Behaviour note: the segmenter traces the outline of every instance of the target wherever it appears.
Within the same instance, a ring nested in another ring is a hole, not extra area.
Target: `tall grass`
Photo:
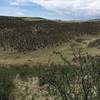
[[[64,64],[63,65],[59,64],[58,65],[52,64],[43,65],[35,66],[24,65],[20,66],[14,65],[16,66],[6,65],[8,66],[2,65],[0,65],[0,100],[14,100],[14,96],[12,95],[12,91],[15,87],[13,83],[13,81],[16,77],[16,75],[18,75],[24,80],[29,77],[38,77],[39,79],[39,85],[42,86],[46,85],[46,89],[48,90],[49,95],[57,97],[56,98],[56,100],[100,100],[100,62],[94,57],[86,53],[84,55],[80,49],[76,52],[73,48],[73,56],[74,60],[71,62],[66,59],[68,58],[64,58],[64,56],[59,52],[55,52],[55,54],[59,55],[64,62]]]
[[[13,94],[12,96],[11,94],[14,87],[15,89],[13,82],[17,75],[21,75],[19,76],[23,79],[27,79],[25,78],[30,77],[36,76],[37,70],[37,69],[35,66],[34,68],[29,66],[29,65],[26,64],[21,66],[17,65],[0,65],[0,100],[14,100]]]
[[[64,62],[64,65],[56,65],[52,64],[48,67],[47,65],[45,68],[41,69],[40,74],[40,83],[43,84],[47,84],[53,88],[59,94],[62,99],[63,100],[99,100],[100,98],[100,62],[98,62],[96,58],[91,56],[92,55],[87,54],[83,54],[80,48],[76,53],[74,49],[73,48],[73,53],[75,61],[74,63],[70,62],[65,58],[64,57],[61,53],[57,52],[54,52],[59,55]]]

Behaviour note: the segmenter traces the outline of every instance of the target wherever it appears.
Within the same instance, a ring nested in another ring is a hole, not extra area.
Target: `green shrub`
[[[97,61],[96,61],[95,57],[93,57],[87,54],[86,55],[82,54],[81,50],[79,48],[79,51],[75,52],[75,49],[73,53],[74,57],[77,61],[74,63],[70,62],[65,58],[64,58],[62,54],[58,52],[55,53],[58,54],[59,54],[61,58],[64,62],[64,65],[57,65],[53,64],[42,67],[44,69],[40,69],[39,77],[40,79],[40,85],[48,84],[49,86],[53,87],[52,89],[56,90],[56,94],[57,92],[59,97],[60,96],[62,99],[63,100],[99,100],[100,98],[100,63]]]
[[[36,76],[37,70],[36,72],[37,68],[38,67],[33,67],[35,68],[28,66],[30,65],[24,65],[18,66],[20,65],[16,66],[18,65],[11,66],[13,65],[0,65],[0,100],[14,100],[14,98],[12,94],[10,93],[12,93],[12,89],[14,88],[13,80],[15,79],[16,75],[21,75],[19,76],[23,79],[26,79],[28,77]]]
[[[63,65],[59,64],[51,64],[35,66],[30,66],[26,64],[20,66],[14,65],[15,66],[11,65],[3,66],[5,65],[0,65],[0,100],[14,100],[14,96],[12,94],[12,90],[14,87],[13,80],[15,79],[16,75],[18,75],[24,80],[30,77],[38,77],[40,86],[46,85],[48,91],[51,96],[56,96],[57,98],[57,100],[93,100],[100,100],[100,64],[99,59],[98,61],[94,55],[94,57],[86,53],[87,54],[82,53],[81,49],[77,50],[74,50],[73,48],[74,61],[71,62],[66,59],[61,53],[57,52],[54,53],[58,55],[59,55],[64,62],[64,64]]]

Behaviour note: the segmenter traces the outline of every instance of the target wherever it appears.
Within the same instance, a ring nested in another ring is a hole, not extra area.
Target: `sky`
[[[0,0],[0,15],[5,16],[23,16],[38,17],[42,17],[50,19],[54,19],[69,20],[80,20],[95,19],[99,19],[100,17],[100,0]]]

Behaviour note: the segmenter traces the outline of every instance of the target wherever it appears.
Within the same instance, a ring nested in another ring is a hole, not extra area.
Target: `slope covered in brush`
[[[51,46],[55,44],[62,43],[60,42],[65,42],[69,39],[71,39],[75,37],[75,36],[79,36],[88,34],[91,35],[98,34],[100,31],[100,21],[96,21],[90,22],[92,21],[84,22],[72,22],[56,21],[48,20],[43,18],[39,18],[19,17],[7,17],[1,16],[0,19],[0,46],[4,48],[5,51],[8,47],[10,47],[19,51],[24,51],[35,50],[41,47],[43,47],[43,48],[50,45]]]

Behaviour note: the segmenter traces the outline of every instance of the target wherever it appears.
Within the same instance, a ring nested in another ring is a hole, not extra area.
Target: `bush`
[[[82,49],[76,50],[72,48],[73,49],[74,61],[71,62],[66,59],[60,52],[55,52],[56,55],[59,55],[64,62],[64,64],[62,65],[60,64],[56,65],[52,63],[53,64],[42,65],[30,67],[29,65],[13,66],[10,65],[6,66],[1,65],[0,68],[0,100],[14,100],[14,96],[12,92],[14,91],[11,91],[15,88],[13,82],[14,79],[16,79],[16,75],[19,75],[22,81],[22,82],[26,79],[32,77],[38,77],[39,79],[39,84],[40,86],[44,86],[45,85],[50,95],[50,96],[54,96],[57,97],[57,100],[96,100],[100,100],[100,62],[94,57],[88,54],[89,53],[84,54],[81,50]]]
[[[16,75],[20,75],[20,76],[23,80],[27,78],[28,77],[36,76],[37,71],[37,67],[34,66],[34,68],[29,66],[30,65],[20,65],[22,66],[18,65],[13,65],[15,66],[9,65],[0,65],[0,100],[14,100],[14,96],[12,95],[12,91],[15,87],[15,84],[14,86],[13,82],[16,77]]]
[[[40,81],[40,85],[48,84],[50,88],[51,87],[54,87],[51,89],[56,90],[57,95],[61,97],[62,99],[63,100],[99,100],[100,98],[100,63],[97,61],[96,61],[95,57],[93,57],[87,54],[85,55],[81,53],[81,50],[80,50],[76,53],[74,50],[73,54],[77,61],[73,64],[74,63],[70,62],[65,58],[64,58],[62,54],[58,52],[55,52],[55,53],[60,55],[61,59],[64,61],[64,65],[56,65],[52,64],[48,66],[48,65],[44,67],[40,71],[39,75]]]

